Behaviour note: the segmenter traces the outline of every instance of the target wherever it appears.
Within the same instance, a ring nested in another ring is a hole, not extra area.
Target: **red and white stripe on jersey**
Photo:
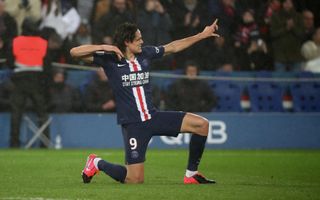
[[[144,121],[151,119],[151,114],[150,116],[149,111],[147,107],[145,95],[143,86],[137,86],[139,87],[134,87],[132,88],[136,103],[138,109],[140,113],[141,120]]]
[[[141,120],[144,121],[151,119],[151,114],[150,116],[148,108],[147,106],[145,94],[143,86],[138,86],[132,88],[133,93],[137,107],[137,108],[140,113]],[[141,67],[141,66],[137,60],[136,58],[134,61],[128,61],[130,72],[137,72],[142,70]]]
[[[137,72],[142,70],[141,67],[140,63],[136,60],[138,59],[133,60],[135,61],[127,61],[129,65],[130,71],[131,72]]]

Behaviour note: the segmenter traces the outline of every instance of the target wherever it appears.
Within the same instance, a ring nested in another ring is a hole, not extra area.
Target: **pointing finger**
[[[216,27],[217,25],[218,19],[215,19],[215,20],[212,25],[212,26]]]

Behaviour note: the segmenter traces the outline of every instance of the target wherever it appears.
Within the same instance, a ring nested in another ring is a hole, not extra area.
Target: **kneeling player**
[[[205,147],[205,144],[208,133],[208,120],[200,116],[191,113],[179,112],[161,112],[156,110],[152,103],[149,79],[149,62],[150,60],[181,51],[189,47],[195,43],[206,38],[220,36],[215,33],[218,27],[216,20],[212,25],[208,26],[199,34],[179,40],[174,41],[166,45],[157,47],[151,46],[142,47],[143,42],[141,34],[136,25],[127,23],[120,25],[117,29],[114,36],[114,45],[84,45],[71,49],[70,53],[73,57],[102,66],[109,79],[114,92],[117,109],[117,113],[118,123],[121,124],[125,148],[126,166],[117,165],[105,161],[93,154],[89,155],[86,165],[82,173],[83,183],[89,183],[94,175],[100,170],[105,172],[109,176],[117,181],[124,183],[142,183],[144,180],[144,164],[147,147],[150,140],[154,135],[169,136],[175,137],[180,133],[193,133],[190,141],[188,165],[184,179],[184,184],[200,184],[215,183],[215,181],[206,178],[198,172],[198,166]]]

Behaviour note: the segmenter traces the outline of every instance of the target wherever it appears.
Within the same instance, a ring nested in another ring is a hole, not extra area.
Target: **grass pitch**
[[[145,183],[141,185],[128,185],[115,182],[103,173],[96,175],[90,184],[83,184],[80,173],[85,163],[87,154],[94,152],[103,158],[112,162],[123,163],[123,150],[103,150],[0,150],[0,200],[30,200],[61,199],[65,200],[70,199],[137,199],[141,200],[186,199],[200,200],[205,199],[237,199],[253,200],[268,199],[291,199],[303,200],[320,199],[320,151],[269,151],[265,150],[251,151],[206,150],[199,170],[207,176],[216,180],[219,184],[213,185],[183,185],[182,181],[187,160],[187,150],[149,150],[145,167]]]

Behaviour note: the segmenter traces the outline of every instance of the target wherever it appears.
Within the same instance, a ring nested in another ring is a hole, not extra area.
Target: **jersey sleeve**
[[[162,46],[157,46],[159,47],[153,46],[146,46],[142,48],[142,52],[145,57],[149,59],[154,59],[163,57],[164,53],[164,47]]]
[[[98,51],[94,53],[93,56],[94,60],[93,58],[93,64],[104,67],[109,63],[112,58],[112,55],[103,51]]]

